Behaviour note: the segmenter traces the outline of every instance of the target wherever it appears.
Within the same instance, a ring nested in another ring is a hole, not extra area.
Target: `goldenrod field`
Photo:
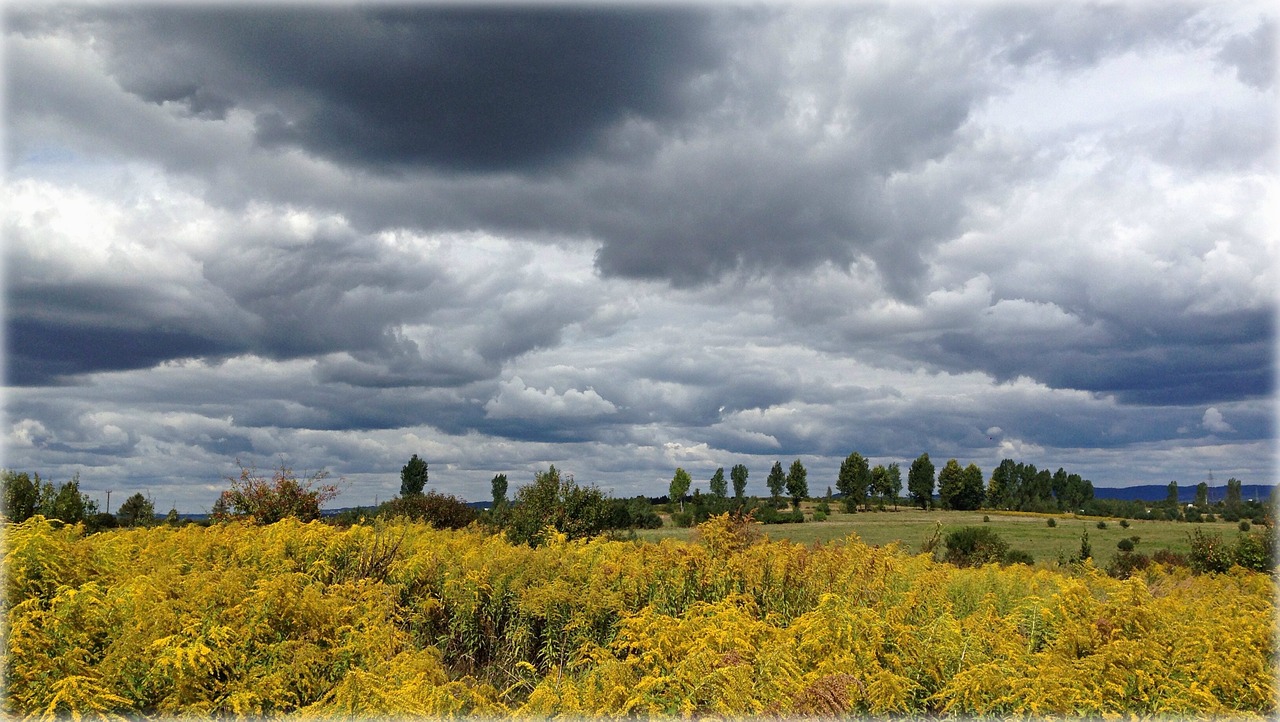
[[[121,530],[88,536],[39,518],[5,528],[4,712],[12,716],[383,717],[885,715],[1023,716],[1136,714],[1187,717],[1269,717],[1276,713],[1275,585],[1271,576],[1245,571],[1200,576],[1156,566],[1122,582],[1088,567],[1061,571],[1020,566],[958,569],[894,547],[870,547],[853,538],[808,546],[784,541],[752,542],[752,529],[722,516],[703,526],[696,542],[564,542],[562,537],[534,550],[476,530],[438,531],[421,524],[379,523],[342,529],[317,522]]]

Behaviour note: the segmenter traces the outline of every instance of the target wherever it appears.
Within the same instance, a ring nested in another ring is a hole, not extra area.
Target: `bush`
[[[1197,528],[1191,535],[1191,551],[1189,557],[1190,566],[1195,573],[1219,573],[1227,571],[1233,565],[1233,555],[1232,550],[1222,539],[1219,533],[1207,534]]]
[[[983,521],[984,523],[988,523],[990,522],[990,518],[987,514],[983,516]]]
[[[227,521],[231,519],[247,519],[260,524],[271,524],[287,517],[294,517],[306,522],[320,518],[320,506],[338,495],[337,485],[320,483],[329,476],[323,469],[301,480],[283,463],[273,474],[270,480],[260,475],[255,468],[241,465],[239,478],[228,478],[232,483],[231,488],[223,492],[215,502],[212,516],[215,521]]]
[[[781,511],[768,504],[755,508],[755,517],[760,523],[765,524],[800,523],[805,521],[804,513],[798,509],[794,509],[789,511]]]
[[[1132,552],[1135,546],[1134,542],[1128,538],[1123,538],[1117,544],[1117,548],[1122,552]]]
[[[671,514],[672,523],[679,528],[688,528],[693,526],[694,522],[694,515],[690,512],[682,512],[678,511]]]
[[[1203,521],[1203,517],[1201,511],[1195,507],[1186,508],[1186,510],[1183,516],[1186,522],[1199,523]]]
[[[1238,525],[1239,530],[1246,533],[1250,531],[1251,525],[1248,520],[1241,520]]]
[[[828,518],[826,513],[819,509],[813,513],[813,521],[818,522],[824,521]]]
[[[1096,525],[1096,528],[1100,530],[1105,530],[1107,527],[1107,523],[1104,521],[1098,521]]]
[[[1014,564],[1024,564],[1030,566],[1034,565],[1034,559],[1031,554],[1022,550],[1017,550],[1011,549],[1005,555],[1002,561],[1005,565]]]
[[[1105,570],[1109,576],[1119,579],[1128,579],[1134,572],[1147,568],[1153,560],[1142,553],[1125,552],[1117,555],[1109,562]]]
[[[1130,523],[1128,519],[1123,519],[1119,522],[1121,527],[1126,529],[1130,527]]]
[[[460,499],[431,490],[425,494],[412,494],[394,498],[381,504],[376,511],[377,516],[392,518],[400,517],[430,524],[437,529],[459,529],[465,527],[478,518],[479,512]]]
[[[571,539],[585,538],[605,532],[609,527],[611,511],[609,502],[596,487],[577,485],[571,475],[563,478],[553,464],[547,472],[537,472],[533,483],[518,490],[508,513],[506,536],[513,543],[540,546],[549,527]]]
[[[1152,554],[1151,561],[1169,566],[1174,566],[1185,567],[1189,566],[1189,561],[1186,555],[1166,548],[1157,550]]]
[[[969,566],[979,566],[984,564],[1003,561],[1009,550],[1009,544],[995,532],[987,528],[970,526],[961,528],[948,534],[945,540],[946,551],[943,560],[962,567]]]
[[[1046,522],[1048,527],[1055,528],[1057,524],[1056,518],[1049,517]]]
[[[1257,572],[1268,573],[1274,571],[1276,562],[1274,536],[1269,533],[1264,534],[1241,534],[1232,552],[1233,561],[1240,566]]]

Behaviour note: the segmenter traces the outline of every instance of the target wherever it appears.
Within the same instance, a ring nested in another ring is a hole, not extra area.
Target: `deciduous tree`
[[[154,522],[154,503],[140,492],[132,495],[125,500],[119,508],[116,515],[119,525],[127,527],[148,526]]]
[[[709,482],[710,493],[719,499],[727,498],[728,484],[725,478],[723,467],[718,467]]]
[[[775,461],[767,478],[766,483],[770,492],[773,505],[775,507],[779,506],[780,500],[785,487],[786,478],[780,461]]]
[[[913,502],[920,505],[922,509],[927,509],[932,505],[935,482],[935,468],[927,453],[923,453],[912,463],[908,473],[908,490]]]
[[[785,479],[785,487],[792,500],[793,509],[798,509],[801,500],[808,496],[807,471],[800,460],[796,459],[791,465]]]
[[[749,472],[746,466],[742,464],[737,464],[730,469],[730,477],[733,484],[734,494],[735,498],[741,500],[744,498]]]
[[[681,511],[683,512],[683,501],[685,496],[688,492],[691,485],[691,476],[682,468],[678,467],[669,486],[669,497],[670,501],[679,502]]]
[[[865,500],[871,479],[867,460],[859,453],[854,451],[842,463],[837,479],[836,488],[841,493],[845,510],[848,514],[855,512],[858,505]]]

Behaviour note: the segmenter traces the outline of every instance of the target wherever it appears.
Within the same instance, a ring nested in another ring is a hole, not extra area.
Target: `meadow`
[[[1080,551],[1082,533],[1087,533],[1096,564],[1104,568],[1118,552],[1119,540],[1139,536],[1135,550],[1149,554],[1158,549],[1167,549],[1184,554],[1190,551],[1190,534],[1194,528],[1210,534],[1217,532],[1229,540],[1238,533],[1237,524],[1219,521],[1195,524],[1162,520],[1128,520],[1129,528],[1122,527],[1119,519],[1100,519],[1096,517],[1074,517],[1069,514],[1041,514],[1024,512],[927,510],[900,506],[897,510],[873,511],[848,514],[833,510],[825,521],[809,521],[799,524],[772,524],[761,528],[769,538],[806,544],[839,540],[854,534],[865,544],[885,546],[895,542],[911,553],[918,553],[926,541],[933,537],[940,525],[942,536],[963,526],[983,526],[991,529],[1007,540],[1013,548],[1030,553],[1037,562],[1053,565],[1060,559],[1067,560]],[[693,528],[677,528],[669,524],[660,529],[637,531],[638,538],[650,541],[665,539],[689,540],[693,535]],[[1099,521],[1105,521],[1106,529],[1096,528]],[[1055,527],[1048,526],[1048,518],[1055,518]],[[801,507],[809,511],[813,504],[807,503]]]
[[[1153,565],[1122,581],[1087,563],[1057,569],[1020,565],[959,568],[893,545],[867,545],[850,537],[819,544],[760,538],[760,528],[722,515],[701,526],[690,540],[570,540],[550,529],[539,548],[516,544],[475,526],[453,532],[393,519],[346,527],[287,519],[265,526],[238,521],[209,526],[157,527],[84,534],[83,527],[36,518],[4,526],[3,712],[17,718],[124,716],[150,718],[590,717],[936,716],[1161,716],[1181,718],[1271,718],[1276,712],[1275,582],[1271,575],[1241,569],[1197,576],[1185,567]]]

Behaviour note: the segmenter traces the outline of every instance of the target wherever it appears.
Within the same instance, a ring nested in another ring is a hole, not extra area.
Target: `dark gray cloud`
[[[603,132],[629,118],[665,119],[682,112],[692,99],[688,86],[692,78],[717,60],[717,50],[707,42],[705,13],[681,8],[485,7],[406,6],[381,8],[181,8],[108,11],[99,17],[112,39],[112,69],[124,88],[153,103],[178,103],[198,117],[224,117],[232,107],[245,107],[257,113],[257,138],[265,145],[294,145],[341,162],[380,171],[423,165],[454,172],[528,171],[545,168],[598,148]]]

